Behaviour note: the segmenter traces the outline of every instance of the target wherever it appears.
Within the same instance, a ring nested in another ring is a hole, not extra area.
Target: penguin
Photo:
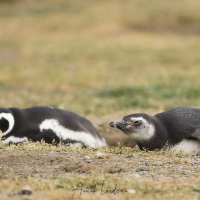
[[[87,119],[75,113],[65,110],[57,108],[45,106],[36,106],[34,107],[26,108],[22,109],[18,108],[0,108],[0,130],[2,133],[2,137],[1,139],[3,144],[19,143],[23,142],[32,141],[32,142],[43,141],[47,143],[63,144],[71,146],[92,147],[98,147],[107,146],[106,141],[99,134],[91,122]]]
[[[178,107],[165,111],[152,116],[144,113],[140,113],[132,114],[125,116],[120,120],[112,121],[109,124],[110,127],[114,127],[120,130],[129,136],[133,138],[140,149],[152,150],[169,149],[172,151],[182,151],[186,153],[197,152],[195,153],[200,153],[200,109],[183,106]]]

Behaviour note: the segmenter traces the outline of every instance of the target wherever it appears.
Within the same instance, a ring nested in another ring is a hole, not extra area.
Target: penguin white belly
[[[28,138],[26,137],[21,137],[23,138],[13,136],[9,136],[9,137],[2,141],[2,144],[17,143],[28,142]]]
[[[171,148],[170,147],[170,151],[179,152],[181,151],[186,153],[190,153],[194,152],[196,153],[200,153],[200,141],[192,140],[187,140],[186,139],[182,140],[182,141]]]

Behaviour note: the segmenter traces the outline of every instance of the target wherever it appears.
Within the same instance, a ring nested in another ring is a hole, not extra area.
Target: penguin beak
[[[119,129],[125,125],[125,124],[124,120],[117,120],[115,121],[111,121],[109,124],[110,127],[115,127]]]

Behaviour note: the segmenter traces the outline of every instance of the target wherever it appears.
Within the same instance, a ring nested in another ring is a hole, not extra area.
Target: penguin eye
[[[133,122],[135,125],[140,123],[140,120],[135,121]]]

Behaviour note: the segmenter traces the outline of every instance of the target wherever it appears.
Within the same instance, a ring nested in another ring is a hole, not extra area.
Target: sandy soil
[[[33,150],[27,150],[23,151],[19,150],[0,150],[0,158],[1,162],[0,171],[1,175],[8,178],[12,176],[16,176],[23,177],[27,175],[34,177],[46,178],[53,177],[67,177],[69,173],[88,174],[92,171],[97,173],[102,172],[112,174],[116,174],[120,176],[134,176],[136,172],[137,174],[158,177],[161,175],[167,177],[177,177],[177,178],[190,176],[190,178],[199,176],[199,157],[195,155],[190,155],[192,156],[182,158],[180,164],[173,160],[169,157],[167,157],[163,160],[152,159],[152,157],[147,157],[144,155],[134,155],[132,154],[128,155],[108,153],[103,153],[103,159],[99,158],[96,153],[90,153],[82,151],[76,152],[78,151],[63,152],[57,151]],[[185,174],[182,170],[183,167],[186,172]],[[89,155],[89,161],[86,159]],[[185,162],[187,164],[185,167]],[[180,160],[179,158],[176,160]]]

